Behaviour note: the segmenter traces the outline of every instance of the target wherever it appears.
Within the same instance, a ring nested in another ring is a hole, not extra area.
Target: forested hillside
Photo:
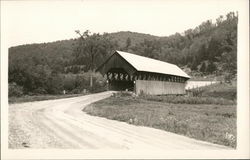
[[[155,36],[148,34],[139,33],[127,31],[120,31],[122,32],[112,33],[111,32],[110,37],[112,37],[114,41],[118,41],[117,42],[120,47],[120,48],[124,48],[128,47],[128,44],[131,48],[131,46],[135,46],[136,44],[143,43],[145,39],[146,40],[147,40],[151,41],[160,39],[160,37]]]
[[[192,76],[201,76],[208,75],[223,76],[228,80],[235,78],[237,71],[236,65],[237,61],[237,28],[238,18],[235,13],[231,12],[224,16],[219,16],[214,24],[210,19],[204,22],[195,28],[184,31],[184,33],[176,33],[170,36],[164,37],[159,37],[147,34],[128,32],[107,33],[101,34],[95,33],[91,34],[88,30],[81,34],[81,38],[75,39],[65,40],[48,43],[22,45],[9,48],[9,94],[14,96],[26,94],[60,94],[64,90],[73,93],[78,93],[85,89],[89,90],[89,70],[95,70],[106,58],[112,54],[114,50],[122,50],[176,64],[181,67]],[[106,81],[97,72],[94,76],[94,88],[101,89]]]

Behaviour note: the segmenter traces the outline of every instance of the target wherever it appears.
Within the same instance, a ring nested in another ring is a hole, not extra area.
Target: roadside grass
[[[168,103],[181,104],[209,104],[226,105],[231,105],[236,104],[236,102],[235,100],[231,100],[223,98],[207,97],[199,97],[181,96],[170,95],[166,96],[159,96],[147,95],[143,95],[138,98],[143,99],[151,101],[164,102]]]
[[[86,94],[66,94],[64,95],[35,95],[31,96],[27,95],[19,97],[8,97],[8,100],[10,104],[16,103],[31,102],[35,101],[50,100],[57,99],[68,98],[82,96]]]
[[[183,135],[193,138],[214,143],[232,147],[235,148],[236,146],[236,105],[194,104],[174,104],[168,103],[164,101],[158,102],[145,99],[128,96],[114,96],[94,103],[86,107],[85,107],[83,111],[91,115],[96,116],[105,117],[109,119],[121,121],[136,125],[147,126]]]

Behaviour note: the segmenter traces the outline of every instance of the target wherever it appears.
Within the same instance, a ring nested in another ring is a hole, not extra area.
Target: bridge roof
[[[113,68],[118,67],[118,63],[113,61],[112,58],[114,56],[120,55],[118,56],[123,58],[122,59],[126,61],[126,63],[123,63],[120,59],[119,62],[123,64],[119,64],[120,67],[121,65],[128,68],[125,68],[132,73],[136,71],[156,73],[169,75],[173,75],[187,78],[189,79],[190,77],[180,68],[176,65],[158,60],[130,53],[121,51],[116,51],[109,59],[100,66],[97,70],[99,70],[102,72],[108,71],[110,68],[115,67]]]
[[[138,71],[150,72],[163,74],[174,75],[183,77],[188,78],[190,78],[183,70],[176,65],[158,60],[150,58],[137,55],[126,52],[120,51],[115,51],[121,56]]]

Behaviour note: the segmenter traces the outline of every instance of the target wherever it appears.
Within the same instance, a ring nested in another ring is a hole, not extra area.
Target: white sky
[[[73,38],[78,37],[74,31],[78,29],[82,31],[88,30],[101,33],[105,32],[130,31],[162,36],[167,36],[178,32],[180,33],[190,28],[194,28],[204,21],[212,18],[213,21],[221,15],[225,15],[231,11],[238,11],[238,0],[153,0],[138,0],[134,1],[130,0],[124,1],[120,0],[112,1],[108,0],[98,1],[97,0],[87,1],[81,1],[11,1],[7,1],[1,2],[1,21],[3,22],[2,26],[4,30],[8,46],[14,46],[23,44],[48,42]]]

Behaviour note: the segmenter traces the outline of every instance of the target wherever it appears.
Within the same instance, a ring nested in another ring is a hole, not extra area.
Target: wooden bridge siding
[[[159,81],[141,80],[136,80],[136,94],[140,94],[140,92],[142,92],[146,94],[156,95],[165,94],[185,94],[185,83],[175,82]]]
[[[119,55],[117,54],[113,54],[107,61],[107,62],[102,65],[102,66],[97,69],[97,70],[101,72],[100,73],[104,75],[105,74],[110,71],[110,70],[115,68],[116,69],[122,69],[128,73],[129,75],[133,75],[136,71],[136,69],[132,66],[125,60]]]

